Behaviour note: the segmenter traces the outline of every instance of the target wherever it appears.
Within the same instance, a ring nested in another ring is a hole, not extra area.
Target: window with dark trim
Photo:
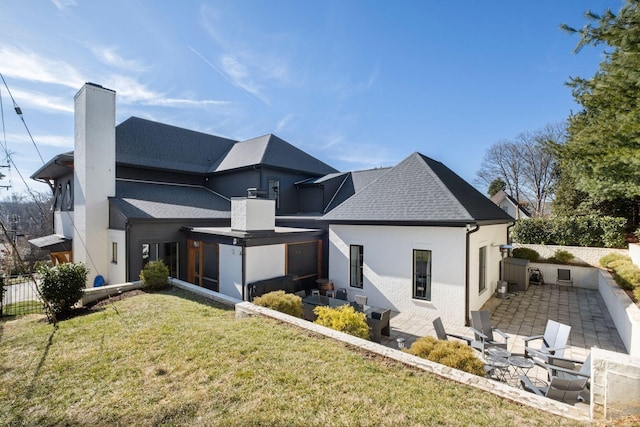
[[[479,276],[478,280],[479,286],[479,293],[485,290],[486,288],[487,261],[486,258],[486,246],[484,246],[479,248]]]
[[[268,179],[268,198],[272,200],[275,200],[276,208],[277,210],[280,206],[279,205],[279,180],[272,179]]]
[[[363,246],[359,245],[350,245],[350,281],[349,283],[351,287],[359,288],[363,288]]]
[[[431,301],[431,268],[432,258],[430,250],[413,250],[413,298],[425,300]]]
[[[112,257],[111,261],[113,264],[117,264],[117,242],[112,242]]]

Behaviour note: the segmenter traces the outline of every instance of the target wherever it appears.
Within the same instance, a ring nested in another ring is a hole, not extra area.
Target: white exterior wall
[[[285,275],[285,244],[278,244],[276,245],[249,247],[245,248],[246,252],[246,284],[257,281]]]
[[[109,265],[105,279],[108,284],[117,284],[126,282],[126,232],[123,230],[115,230],[109,229],[108,234],[107,251],[109,255]],[[112,244],[113,242],[117,243],[117,254],[116,263],[113,262],[112,251]]]
[[[499,246],[507,243],[507,224],[482,226],[477,231],[470,234],[469,245],[469,311],[479,310],[491,297],[494,293],[497,287],[497,283],[500,277],[500,261],[502,257]],[[486,277],[486,287],[484,291],[479,291],[479,249],[486,245],[486,260],[487,264]]]
[[[465,309],[466,261],[466,227],[442,227],[331,225],[329,232],[329,277],[337,288],[347,288],[350,301],[357,294],[367,295],[370,305],[389,308],[398,312],[409,312],[417,317],[430,321],[439,316],[446,323],[464,325],[466,321]],[[470,310],[478,309],[490,298],[497,285],[500,255],[499,245],[506,242],[506,225],[482,227],[475,233],[471,233],[470,244],[471,266],[469,271],[470,281]],[[432,266],[431,301],[413,299],[413,249],[432,250]],[[362,245],[364,254],[364,282],[363,289],[349,287],[349,245]],[[478,295],[478,249],[487,245],[487,289]]]
[[[115,92],[107,89],[85,84],[75,97],[75,134],[74,157],[74,213],[73,254],[75,262],[82,262],[88,267],[87,286],[92,286],[95,276],[99,274],[106,275],[110,258],[107,249],[109,212],[108,197],[115,196]]]
[[[54,211],[54,233],[65,237],[71,239],[73,238],[74,229],[73,228],[73,211]]]
[[[219,244],[219,263],[220,267],[219,276],[219,289],[222,294],[242,300],[242,247],[238,246]]]

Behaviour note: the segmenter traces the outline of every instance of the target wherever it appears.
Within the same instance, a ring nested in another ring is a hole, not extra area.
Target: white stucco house
[[[329,224],[329,274],[335,285],[347,289],[351,299],[357,294],[366,295],[370,304],[428,319],[442,317],[443,321],[454,324],[466,324],[470,311],[479,309],[489,299],[496,288],[500,272],[501,246],[508,242],[508,228],[514,221],[509,215],[444,165],[418,153],[414,153],[323,217]]]
[[[272,134],[240,142],[134,117],[115,125],[115,91],[88,82],[76,95],[75,151],[57,155],[32,175],[33,179],[49,184],[54,195],[53,212],[55,227],[51,235],[30,240],[35,245],[49,249],[53,262],[81,261],[90,268],[88,288],[104,282],[115,284],[138,279],[141,270],[149,261],[162,260],[168,266],[171,276],[245,301],[282,283],[292,292],[309,292],[321,280],[332,280],[335,288],[346,288],[351,301],[359,294],[368,296],[369,304],[431,320],[439,315],[446,323],[466,324],[471,310],[479,309],[494,292],[499,276],[500,246],[508,243],[508,228],[514,219],[444,165],[417,152],[393,167],[342,173]],[[283,276],[294,277],[293,282],[276,280]],[[273,280],[268,286],[255,283]]]

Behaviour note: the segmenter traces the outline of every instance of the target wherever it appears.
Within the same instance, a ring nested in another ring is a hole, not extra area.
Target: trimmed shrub
[[[513,258],[526,259],[532,262],[537,262],[540,258],[540,254],[534,249],[523,247],[513,249],[512,254]]]
[[[573,246],[622,247],[625,243],[625,228],[626,218],[590,215],[582,216],[569,216],[550,218],[534,218],[526,220],[518,220],[512,230],[512,236],[515,242],[525,244],[551,244]]]
[[[485,376],[484,364],[476,355],[471,347],[460,342],[444,340],[439,340],[431,336],[427,336],[416,340],[406,352],[413,355],[460,370],[473,374],[481,376]]]
[[[276,291],[272,291],[254,299],[253,302],[254,304],[272,309],[295,317],[301,318],[303,313],[302,306],[302,300],[298,295],[287,293],[283,290],[278,290]]]
[[[618,261],[625,261],[631,263],[631,259],[627,256],[619,253],[614,252],[606,255],[600,258],[599,261],[600,265],[605,268],[612,268],[608,266],[611,262]]]
[[[567,251],[561,250],[557,250],[554,254],[554,255],[548,258],[549,261],[553,263],[557,263],[562,264],[568,263],[573,259],[575,258],[574,255]]]
[[[140,279],[144,289],[153,290],[162,289],[168,285],[169,270],[162,260],[152,261],[146,264],[140,274]]]
[[[370,339],[370,331],[366,321],[366,316],[364,313],[355,311],[354,307],[348,304],[336,308],[332,308],[327,306],[319,306],[314,309],[314,313],[318,316],[314,323],[331,328],[338,331],[344,332],[357,337],[365,339]]]
[[[626,290],[631,290],[640,287],[640,269],[633,264],[622,261],[617,261],[611,263],[614,274],[614,278],[617,284],[622,288]]]
[[[86,285],[86,279],[88,271],[84,264],[80,263],[64,263],[53,267],[45,265],[41,265],[37,271],[41,278],[40,287],[40,291],[45,302],[44,308],[49,317],[55,319],[59,316],[70,314],[74,305],[83,297],[83,290]]]

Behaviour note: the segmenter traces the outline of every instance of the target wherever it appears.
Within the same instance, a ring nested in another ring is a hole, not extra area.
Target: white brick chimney
[[[275,228],[275,200],[261,198],[249,197],[247,198],[232,198],[231,203],[231,229],[235,231],[273,231]]]
[[[87,287],[92,287],[95,276],[99,274],[106,278],[109,258],[108,249],[109,204],[108,197],[115,196],[115,91],[87,82],[75,96],[75,132],[74,155],[74,215],[73,252],[74,262],[82,262],[88,267]]]

